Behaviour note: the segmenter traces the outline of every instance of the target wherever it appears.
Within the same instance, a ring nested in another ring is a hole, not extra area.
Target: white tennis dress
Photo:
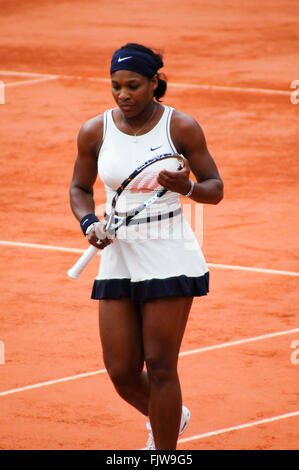
[[[136,301],[143,301],[153,298],[169,296],[182,296],[189,297],[205,295],[209,292],[209,271],[200,247],[194,234],[182,213],[178,194],[168,191],[163,197],[133,219],[129,225],[120,228],[113,243],[103,249],[98,276],[95,280],[91,298],[98,299],[128,297]],[[138,137],[125,134],[117,128],[113,120],[113,110],[105,111],[103,141],[98,158],[98,172],[106,191],[106,214],[110,214],[112,197],[118,187],[137,166],[155,156],[166,153],[177,152],[170,136],[170,123],[173,109],[164,105],[164,113],[155,127],[147,133]],[[139,203],[144,194],[136,194],[129,197],[128,205]],[[162,215],[162,220],[157,220],[157,214]]]

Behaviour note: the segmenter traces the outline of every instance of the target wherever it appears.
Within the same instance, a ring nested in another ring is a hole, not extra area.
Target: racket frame
[[[170,158],[176,158],[183,163],[179,165],[178,170],[184,166],[184,159],[182,155],[175,153],[165,153],[152,158],[143,163],[134,170],[122,183],[116,191],[111,204],[111,211],[104,229],[110,234],[114,234],[118,228],[124,224],[128,225],[133,217],[140,213],[144,209],[153,203],[167,192],[166,188],[161,189],[145,202],[133,209],[127,212],[123,218],[113,225],[112,224],[115,217],[116,209],[116,204],[119,197],[132,180],[146,168],[158,161]],[[69,277],[73,279],[78,279],[81,273],[87,265],[99,251],[95,246],[91,245],[89,247],[71,268],[67,272]]]
[[[106,224],[104,230],[111,234],[111,235],[115,233],[117,229],[123,225],[128,225],[133,217],[134,217],[147,207],[148,207],[159,198],[163,196],[168,190],[166,188],[162,188],[145,202],[139,205],[133,209],[127,211],[125,216],[120,218],[119,222],[113,223],[115,217],[116,209],[116,205],[118,200],[120,196],[133,179],[137,176],[146,168],[159,161],[171,158],[175,158],[179,160],[183,163],[183,156],[176,153],[167,153],[159,155],[148,160],[140,165],[123,181],[116,191],[111,203],[111,210]],[[182,168],[182,166],[180,163],[178,170]]]

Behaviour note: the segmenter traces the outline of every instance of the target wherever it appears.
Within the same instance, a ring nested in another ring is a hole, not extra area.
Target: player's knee
[[[155,358],[148,358],[146,361],[146,365],[149,379],[150,383],[158,386],[162,386],[165,384],[177,379],[177,370],[175,365],[170,362],[172,361],[167,361]]]
[[[108,367],[107,366],[107,371],[110,378],[114,385],[117,389],[121,389],[129,386],[131,382],[133,382],[136,377],[136,374],[130,369],[126,367],[124,367],[120,365],[116,365]]]

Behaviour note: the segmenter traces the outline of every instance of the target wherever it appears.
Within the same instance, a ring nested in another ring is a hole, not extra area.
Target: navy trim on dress
[[[172,139],[170,133],[170,124],[173,111],[173,109],[169,107],[168,110],[169,111],[167,116],[166,125],[166,133],[168,142],[171,148],[174,153],[177,153],[177,151],[175,147],[174,146],[174,142],[173,144]]]
[[[137,282],[133,282],[129,279],[119,279],[95,280],[94,282],[91,299],[118,299],[121,297],[129,297],[134,301],[145,301],[153,298],[179,296],[180,297],[193,297],[206,295],[209,291],[209,271],[203,275],[198,277],[189,277],[184,275],[161,279],[153,279]]]

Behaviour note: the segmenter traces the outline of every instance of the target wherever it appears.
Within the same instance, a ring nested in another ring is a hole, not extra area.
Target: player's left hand
[[[189,191],[190,187],[190,166],[188,161],[184,156],[184,165],[182,169],[177,171],[170,171],[165,169],[160,172],[157,181],[160,185],[173,192],[179,193],[183,195]]]

